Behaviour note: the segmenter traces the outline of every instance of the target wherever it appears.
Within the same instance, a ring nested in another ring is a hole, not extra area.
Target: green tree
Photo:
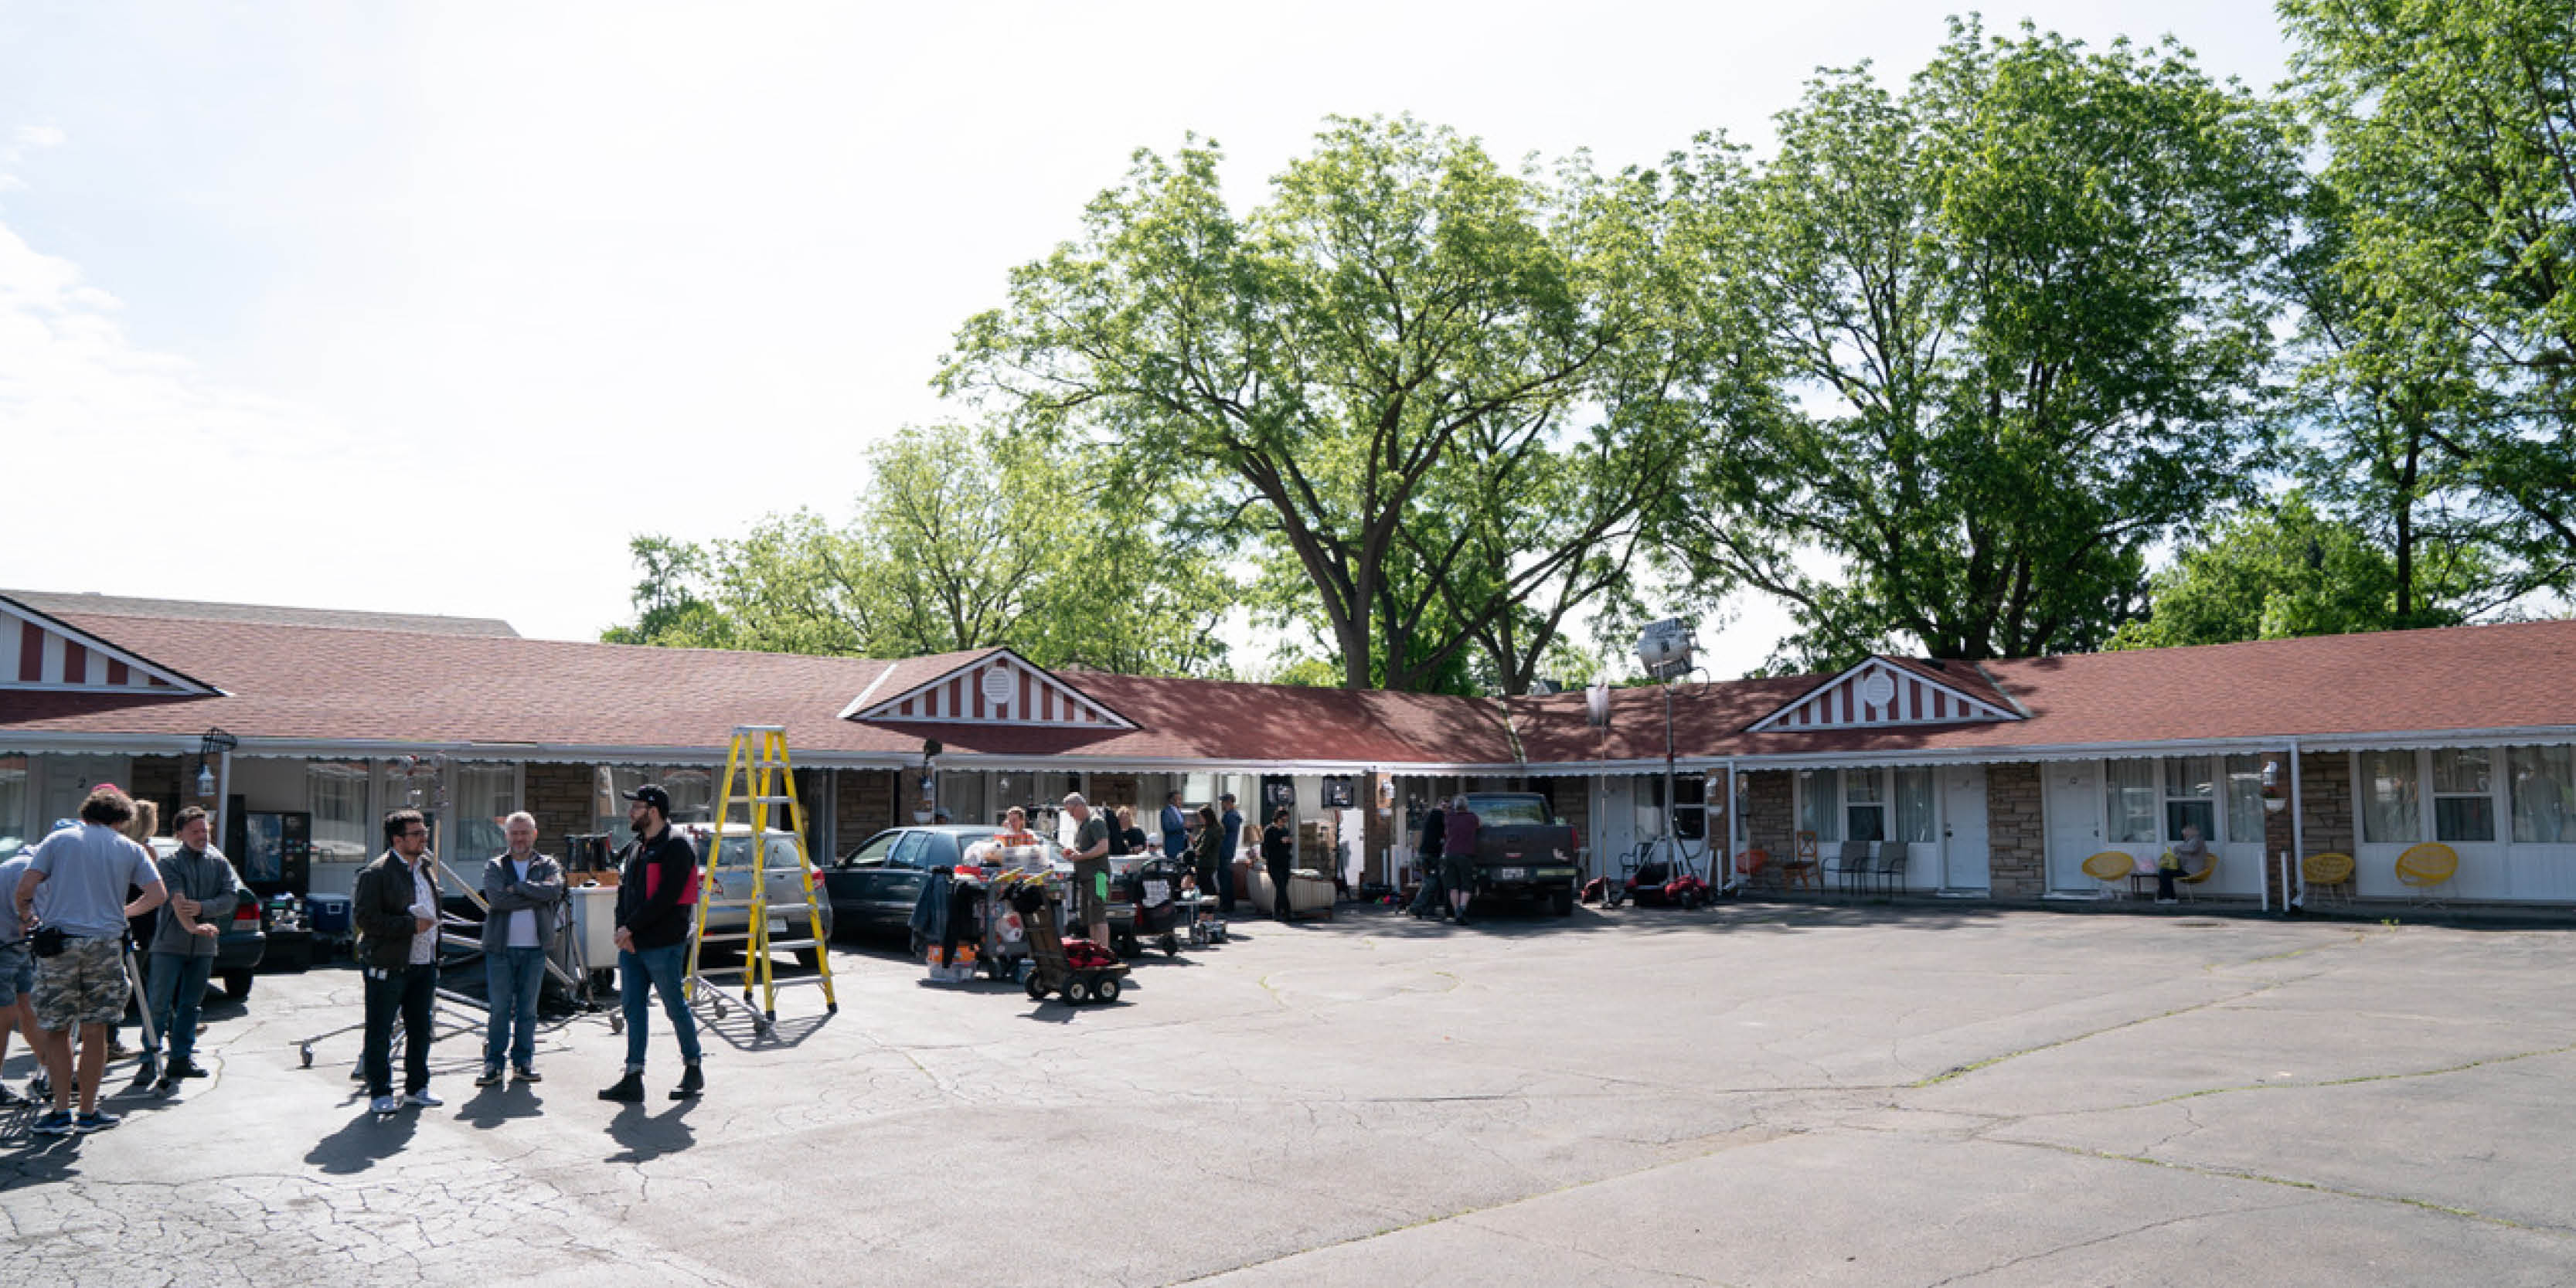
[[[2247,288],[2282,239],[2295,160],[2276,110],[2237,85],[2213,83],[2180,47],[2114,44],[2100,51],[2025,27],[2018,39],[1988,38],[1975,23],[1954,21],[1948,42],[1901,94],[1863,68],[1822,73],[1779,122],[1779,152],[1759,176],[1746,212],[1765,319],[1794,411],[1704,460],[1692,492],[1704,503],[1678,516],[1672,538],[1685,567],[1702,577],[1743,582],[1786,600],[1799,623],[1780,663],[1832,666],[1907,635],[1938,655],[1979,658],[2094,648],[2122,621],[2142,587],[2146,547],[2247,488],[2248,422],[2271,353],[2269,297]],[[1696,166],[1731,166],[1732,152],[1704,142]]]
[[[1266,204],[1237,217],[1219,193],[1217,148],[1191,143],[1169,158],[1140,150],[1125,184],[1090,203],[1080,239],[1013,273],[1008,306],[968,321],[940,378],[946,391],[996,399],[1023,429],[1107,448],[1140,472],[1190,468],[1207,484],[1206,504],[1178,511],[1194,532],[1241,543],[1265,573],[1262,601],[1275,624],[1311,626],[1351,687],[1447,687],[1482,641],[1498,683],[1522,684],[1616,564],[1698,440],[1711,385],[1729,380],[1691,276],[1666,249],[1684,207],[1655,174],[1594,175],[1579,157],[1550,173],[1502,168],[1473,140],[1409,120],[1335,120],[1271,185]]]
[[[2508,508],[2514,522],[2498,533],[2527,583],[2567,588],[2576,574],[2576,279],[2576,0],[2285,0],[2278,6],[2296,46],[2292,62],[2305,109],[2331,150],[2323,179],[2350,217],[2332,264],[2345,290],[2382,316],[2379,327],[2347,359],[2359,378],[2393,384],[2459,377],[2474,387],[2467,397],[2446,393],[2442,416],[2426,418],[2425,434],[2467,483]]]
[[[2153,577],[2148,616],[2123,623],[2109,644],[2114,649],[2151,648],[2460,624],[2468,615],[2453,605],[2462,596],[2473,596],[2488,573],[2470,557],[2455,560],[2448,551],[2417,569],[2419,599],[2411,608],[2399,609],[2400,576],[2394,559],[2361,526],[2320,515],[2305,496],[2294,492],[2274,507],[2252,509],[2217,526],[2206,543],[2182,552],[2173,565]]]
[[[1129,673],[1221,674],[1226,650],[1215,628],[1236,600],[1235,588],[1204,552],[1174,538],[1147,510],[1114,498],[1102,474],[1067,456],[990,431],[945,425],[901,432],[868,451],[869,483],[854,521],[838,530],[809,510],[762,520],[744,536],[695,547],[657,537],[637,538],[635,548],[646,577],[636,593],[641,621],[606,635],[619,642],[888,657],[912,656],[1008,644],[1041,665],[1083,665]]]

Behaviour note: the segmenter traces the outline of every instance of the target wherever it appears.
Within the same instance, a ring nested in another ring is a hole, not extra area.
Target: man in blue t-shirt
[[[129,920],[159,908],[168,895],[148,852],[118,831],[136,814],[132,800],[114,786],[101,785],[83,801],[78,827],[55,832],[40,843],[12,898],[21,924],[36,936],[35,1008],[43,1057],[53,1089],[54,1111],[36,1120],[34,1132],[60,1136],[115,1126],[119,1118],[96,1109],[112,1026],[121,1019],[131,991],[122,952]],[[71,1043],[74,1027],[80,1031],[78,1071],[75,1079]],[[123,897],[130,886],[143,892],[130,904]]]

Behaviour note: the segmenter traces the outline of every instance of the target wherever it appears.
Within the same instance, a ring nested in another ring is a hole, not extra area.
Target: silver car
[[[705,934],[710,937],[747,934],[750,911],[740,903],[750,898],[749,860],[752,838],[746,829],[727,828],[721,856],[708,853],[715,832],[711,823],[676,824],[697,850],[702,864],[715,868],[714,901],[703,910]],[[774,941],[808,941],[811,937],[804,910],[805,898],[795,836],[786,830],[772,829],[764,833],[761,849],[769,934]],[[831,938],[834,912],[825,891],[820,867],[815,873],[815,893],[825,942]],[[810,968],[819,966],[822,949],[818,944],[794,948],[797,961]],[[744,941],[735,939],[710,945],[737,949]]]

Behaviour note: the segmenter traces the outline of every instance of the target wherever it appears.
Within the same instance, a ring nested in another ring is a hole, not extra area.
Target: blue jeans
[[[627,1042],[626,1069],[637,1072],[645,1070],[651,992],[659,992],[665,1013],[676,1032],[683,1062],[696,1065],[701,1055],[695,1020],[680,991],[687,947],[686,943],[666,947],[619,952],[618,969]]]
[[[532,1069],[539,996],[545,973],[544,948],[531,946],[485,950],[488,1020],[484,1059],[487,1069],[500,1069],[505,1051],[515,1069]]]
[[[192,1060],[200,1009],[214,964],[214,957],[155,952],[150,954],[146,983],[146,999],[152,1019],[154,1035],[165,1045],[172,1062]]]

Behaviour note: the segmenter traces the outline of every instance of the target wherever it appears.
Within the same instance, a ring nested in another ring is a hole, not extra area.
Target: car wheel
[[[239,1001],[246,999],[252,991],[253,975],[249,970],[226,970],[221,976],[223,992],[228,999]]]
[[[1554,914],[1559,917],[1571,916],[1574,910],[1575,902],[1574,892],[1570,890],[1561,890],[1552,896],[1551,907]]]
[[[818,946],[798,949],[794,951],[794,956],[799,965],[806,969],[819,971],[822,967],[822,948]]]
[[[1122,984],[1116,976],[1103,976],[1097,982],[1092,994],[1096,1001],[1103,1004],[1113,1003],[1117,1001],[1122,991]]]

